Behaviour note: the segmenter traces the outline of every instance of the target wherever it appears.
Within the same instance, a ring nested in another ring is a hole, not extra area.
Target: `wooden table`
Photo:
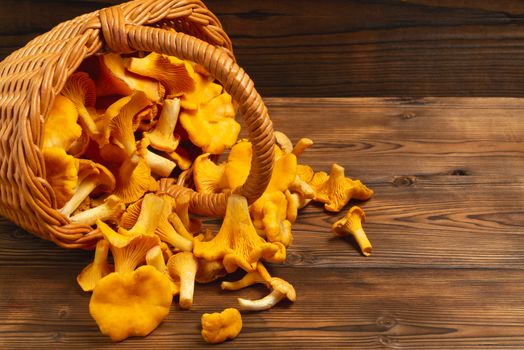
[[[303,135],[317,142],[300,160],[320,170],[328,170],[333,161],[343,165],[348,176],[361,179],[377,192],[370,201],[359,203],[367,213],[365,228],[375,249],[370,258],[362,257],[351,239],[338,239],[330,231],[330,226],[340,216],[324,212],[320,206],[312,205],[303,210],[293,228],[295,240],[284,266],[270,266],[271,273],[295,284],[298,295],[296,304],[284,303],[267,312],[243,314],[244,329],[237,339],[222,346],[228,348],[382,348],[444,349],[449,348],[524,348],[524,100],[511,99],[439,98],[277,99],[266,99],[276,128],[285,132],[295,141]],[[61,250],[52,244],[35,238],[6,221],[2,221],[0,239],[0,348],[107,348],[116,346],[101,334],[88,312],[89,294],[83,293],[76,284],[76,275],[91,258],[91,252]],[[117,347],[145,349],[205,347],[200,335],[200,317],[203,312],[217,311],[235,304],[236,296],[258,297],[267,292],[261,287],[249,288],[240,292],[221,292],[218,283],[197,286],[194,309],[182,312],[175,304],[165,322],[147,339],[128,339]],[[216,229],[216,220],[206,224]]]

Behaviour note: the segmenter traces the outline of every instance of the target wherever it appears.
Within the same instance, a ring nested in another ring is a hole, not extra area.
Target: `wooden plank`
[[[225,345],[229,348],[347,348],[468,349],[524,347],[524,239],[524,171],[523,145],[524,125],[521,121],[524,101],[519,99],[441,98],[369,98],[335,99],[270,98],[266,101],[276,128],[285,132],[295,141],[304,136],[312,137],[316,143],[299,159],[319,170],[328,170],[331,163],[336,161],[346,167],[348,175],[361,179],[377,192],[368,202],[351,202],[363,206],[367,216],[365,228],[375,248],[371,258],[362,257],[352,239],[337,239],[330,231],[331,224],[342,214],[328,214],[318,204],[305,208],[293,228],[295,239],[285,264],[269,266],[273,275],[285,278],[295,285],[299,298],[295,304],[286,303],[266,312],[244,314],[244,329],[238,339]],[[0,348],[106,348],[114,346],[100,334],[88,311],[89,295],[80,291],[75,281],[76,274],[91,260],[91,252],[67,251],[32,236],[4,220],[0,220]],[[266,292],[260,286],[236,293],[221,292],[217,283],[197,287],[194,309],[182,312],[176,305],[165,322],[147,340],[129,339],[118,346],[126,348],[205,347],[199,335],[199,320],[202,313],[234,306],[236,296],[259,297]],[[219,220],[209,219],[203,225],[214,230],[218,228]]]
[[[299,295],[295,304],[284,303],[269,311],[243,314],[244,327],[239,337],[224,346],[234,349],[258,349],[265,346],[299,349],[325,348],[418,349],[445,349],[520,348],[524,346],[524,284],[522,270],[496,270],[480,272],[476,270],[337,268],[278,268],[270,270],[275,274],[293,282]],[[112,344],[100,334],[88,312],[89,294],[81,292],[75,284],[75,276],[81,265],[76,264],[45,268],[19,267],[0,269],[0,280],[8,279],[12,282],[0,288],[0,347],[5,348],[110,348]],[[165,322],[147,339],[129,339],[119,344],[119,348],[157,349],[162,347],[203,348],[205,344],[198,333],[201,313],[218,310],[235,305],[237,297],[258,298],[266,293],[262,287],[249,288],[239,292],[221,292],[218,283],[197,286],[194,306],[191,311],[182,311],[175,304]]]
[[[311,0],[252,1],[232,0],[226,2],[218,0],[207,0],[206,4],[217,14],[234,43],[239,62],[254,79],[259,90],[266,96],[388,96],[399,95],[422,96],[523,96],[524,69],[520,63],[524,60],[524,27],[520,18],[524,10],[521,0],[492,1],[484,0],[445,1],[425,0],[364,1],[334,0],[320,2]],[[22,45],[30,38],[69,18],[124,1],[112,0],[81,1],[77,0],[4,0],[0,5],[0,58]]]

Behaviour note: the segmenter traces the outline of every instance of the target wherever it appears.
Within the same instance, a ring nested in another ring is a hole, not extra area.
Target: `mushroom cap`
[[[257,234],[250,217],[247,202],[244,196],[233,194],[229,196],[224,219],[221,227],[218,233],[212,240],[205,242],[195,239],[193,252],[197,257],[209,260],[217,260],[221,259],[227,272],[233,272],[239,267],[247,271],[252,271],[256,268],[258,260],[263,259],[274,262],[281,262],[285,260],[285,247],[279,242],[269,243]]]
[[[224,266],[221,261],[217,260],[213,261],[209,261],[204,259],[198,259],[198,267],[196,275],[196,281],[199,283],[209,283],[219,278],[224,277],[227,273],[225,270]]]
[[[148,191],[155,191],[158,185],[151,175],[151,170],[144,159],[136,154],[134,154],[131,158],[120,167],[119,174],[114,194],[118,195],[126,203],[131,203],[139,199]],[[129,168],[132,169],[129,175]]]
[[[234,308],[229,308],[219,313],[204,313],[201,318],[202,330],[201,334],[206,342],[215,344],[224,342],[227,339],[233,339],[238,336],[242,328],[242,320],[240,312]]]
[[[276,143],[281,149],[284,153],[291,153],[293,149],[293,145],[289,138],[282,132],[278,131],[274,131],[274,134]]]
[[[67,151],[71,145],[81,136],[82,132],[81,125],[77,124],[78,112],[73,102],[68,98],[62,95],[57,95],[45,121],[42,148],[60,147]]]
[[[329,176],[324,172],[320,172],[315,174],[310,184],[314,188],[316,193],[314,200],[325,204],[325,209],[329,211],[336,212],[340,211],[352,198],[367,199],[373,194],[373,191],[368,188],[359,181],[354,181],[345,177],[344,168],[337,164],[333,164]]]
[[[73,195],[78,182],[78,171],[79,163],[74,157],[67,154],[64,149],[57,147],[49,148],[43,150],[44,159],[46,171],[46,179],[54,190],[58,208],[61,208]]]
[[[231,97],[228,93],[223,93],[208,102],[200,105],[196,111],[185,110],[180,113],[180,123],[187,132],[190,139],[193,144],[201,148],[204,152],[214,154],[222,154],[226,148],[230,148],[237,140],[240,129],[240,125],[235,119],[236,111],[232,103]]]
[[[99,184],[93,191],[92,194],[95,197],[103,193],[111,193],[115,189],[116,181],[114,175],[104,166],[95,162],[95,166],[99,172],[97,176]]]
[[[251,165],[252,149],[251,141],[241,140],[231,148],[225,168],[225,174],[228,184],[228,188],[233,189],[243,185],[248,177]],[[297,160],[295,154],[286,154],[282,152],[278,146],[275,146],[275,160],[272,175],[269,183],[265,192],[280,191],[285,191],[295,179],[297,171]]]
[[[193,178],[197,192],[202,193],[219,193],[228,186],[225,175],[225,163],[219,164],[218,165],[209,159],[211,155],[209,153],[205,153],[196,158],[193,164]]]
[[[198,262],[195,256],[190,252],[181,252],[172,256],[169,260],[167,266],[170,276],[175,280],[179,280],[181,275],[185,273],[191,273],[195,276],[198,266]]]
[[[152,332],[161,322],[168,315],[173,297],[171,287],[168,280],[158,271],[154,267],[145,265],[132,272],[124,273],[111,273],[99,281],[94,289],[89,305],[90,314],[95,320],[103,334],[110,336],[113,341],[120,341],[132,336],[145,336]]]
[[[314,171],[311,167],[306,165],[298,164],[297,167],[297,174],[300,178],[301,179],[307,183],[310,183],[312,180],[314,175],[315,175]]]
[[[272,289],[277,291],[286,296],[289,300],[294,302],[296,299],[296,292],[293,286],[288,282],[280,278],[276,277],[272,277],[268,282]]]
[[[358,206],[353,206],[349,210],[344,217],[334,223],[332,227],[333,230],[337,235],[342,236],[346,235],[349,233],[355,233],[357,230],[362,229],[362,224],[365,220],[365,212]]]
[[[128,70],[136,74],[158,80],[165,88],[168,96],[179,96],[186,92],[192,92],[195,88],[195,83],[193,79],[190,75],[183,61],[172,61],[165,55],[153,52],[142,58],[131,58],[129,63]]]
[[[119,95],[127,96],[133,93],[133,91],[143,91],[151,101],[158,101],[164,96],[165,90],[161,84],[156,80],[137,75],[127,72],[128,59],[122,58],[119,54],[109,53],[99,57],[99,76],[95,79],[98,96]]]

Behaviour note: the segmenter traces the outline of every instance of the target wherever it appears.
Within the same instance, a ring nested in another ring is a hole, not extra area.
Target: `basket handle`
[[[250,204],[258,199],[265,190],[271,178],[274,155],[274,139],[272,123],[268,115],[267,109],[255,88],[253,82],[244,70],[237,65],[234,60],[226,50],[209,44],[202,40],[184,33],[144,26],[129,24],[124,17],[122,10],[118,5],[100,10],[99,15],[102,33],[106,44],[111,51],[122,53],[137,51],[157,52],[196,62],[206,68],[214,78],[218,80],[238,105],[240,113],[244,120],[252,146],[252,156],[250,173],[244,185],[234,191],[247,198]],[[204,194],[191,191],[191,200],[190,205],[192,212],[207,215],[224,215],[227,203],[227,194]]]

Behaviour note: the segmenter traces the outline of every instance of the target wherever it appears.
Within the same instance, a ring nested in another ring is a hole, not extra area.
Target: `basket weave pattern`
[[[251,204],[264,192],[272,172],[274,139],[272,126],[267,110],[248,75],[235,63],[231,42],[218,20],[199,0],[136,0],[127,3],[93,12],[62,23],[47,33],[36,38],[0,63],[0,214],[30,232],[44,239],[50,240],[65,248],[92,248],[101,235],[90,226],[72,224],[57,209],[55,195],[49,183],[45,179],[46,171],[41,150],[45,120],[57,94],[59,94],[68,78],[87,57],[104,52],[129,53],[137,51],[156,52],[172,55],[201,64],[218,80],[237,103],[253,146],[253,153],[251,171],[245,184],[237,192],[245,196]],[[162,189],[174,196],[181,191],[191,191],[190,207],[192,211],[208,215],[219,215],[224,212],[227,199],[225,194],[203,195],[176,185],[170,185]]]

